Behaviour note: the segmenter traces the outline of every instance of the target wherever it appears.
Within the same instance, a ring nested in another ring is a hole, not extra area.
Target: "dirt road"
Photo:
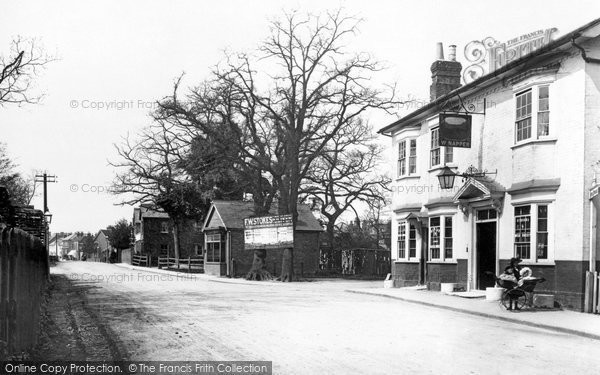
[[[57,283],[51,315],[56,328],[66,327],[72,334],[63,340],[71,344],[70,359],[195,360],[272,360],[275,372],[281,374],[393,374],[436,373],[483,374],[506,373],[506,368],[516,366],[519,372],[528,374],[585,372],[599,365],[600,342],[574,336],[376,297],[346,293],[344,289],[380,285],[380,282],[326,281],[271,285],[245,285],[211,282],[201,278],[191,279],[126,269],[113,265],[84,262],[64,262],[52,270]],[[44,358],[49,360],[54,352],[48,348]],[[62,318],[60,308],[65,308],[67,312]]]

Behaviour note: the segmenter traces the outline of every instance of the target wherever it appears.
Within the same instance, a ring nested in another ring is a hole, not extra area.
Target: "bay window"
[[[515,256],[519,257],[524,260],[535,262],[548,260],[549,256],[549,204],[531,204],[529,205],[514,206],[515,219],[514,238]]]
[[[515,140],[517,143],[531,139],[535,136],[539,139],[550,135],[550,113],[549,90],[549,85],[539,85],[528,89],[515,95],[516,110],[515,129]]]
[[[438,127],[431,130],[431,139],[430,162],[430,166],[434,167],[439,165],[453,162],[453,147],[444,147],[440,146],[439,137],[439,127]]]
[[[429,238],[430,260],[433,261],[449,261],[453,259],[453,216],[437,216],[435,217],[430,217],[429,222]]]
[[[400,177],[408,175],[412,175],[416,173],[416,168],[417,152],[416,139],[406,139],[408,140],[403,140],[398,143],[398,177]]]
[[[407,261],[416,260],[417,254],[417,235],[415,226],[405,221],[398,222],[397,253],[397,259]]]

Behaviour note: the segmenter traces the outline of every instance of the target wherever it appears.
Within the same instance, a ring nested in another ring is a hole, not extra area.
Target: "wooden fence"
[[[48,257],[45,247],[40,239],[33,236],[20,229],[12,228],[0,224],[1,239],[0,246],[0,359],[8,354],[14,354],[33,347],[38,343],[38,338],[42,305],[44,292],[48,278]]]
[[[131,264],[135,266],[143,266],[150,267],[150,259],[148,255],[133,255],[131,258]]]
[[[163,268],[181,270],[186,270],[191,273],[191,272],[202,273],[204,272],[204,262],[203,258],[190,258],[192,257],[178,259],[170,257],[158,257],[158,267],[159,269]]]

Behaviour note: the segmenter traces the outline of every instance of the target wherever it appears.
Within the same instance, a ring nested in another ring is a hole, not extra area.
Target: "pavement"
[[[600,314],[590,314],[562,309],[528,308],[517,311],[508,311],[497,301],[489,301],[484,298],[465,298],[459,293],[449,294],[412,287],[402,288],[383,288],[383,280],[380,287],[361,287],[345,289],[350,293],[378,296],[426,306],[508,322],[580,336],[600,341]],[[279,286],[290,285],[290,283],[253,281],[221,277],[202,274],[187,274],[174,271],[143,267],[133,266],[126,264],[116,264],[121,267],[133,270],[174,275],[187,275],[213,282],[238,284]],[[297,284],[306,284],[309,288],[311,283],[294,283]],[[316,281],[323,281],[323,278]]]

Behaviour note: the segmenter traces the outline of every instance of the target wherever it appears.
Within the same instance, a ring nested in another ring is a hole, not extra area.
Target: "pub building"
[[[583,307],[586,271],[598,269],[598,232],[597,197],[591,200],[600,161],[600,18],[560,37],[554,37],[556,29],[543,30],[500,43],[490,38],[466,45],[466,69],[456,59],[456,46],[451,46],[446,61],[439,43],[437,59],[431,66],[432,78],[429,103],[378,131],[390,137],[395,157],[390,166],[394,178],[392,206],[392,279],[395,287],[425,285],[432,290],[439,290],[442,283],[455,283],[456,289],[468,291],[483,290],[495,284],[493,276],[501,273],[513,257],[521,257],[523,266],[531,268],[534,275],[548,280],[536,286],[536,292],[554,295],[554,300],[564,307],[577,310]]]

